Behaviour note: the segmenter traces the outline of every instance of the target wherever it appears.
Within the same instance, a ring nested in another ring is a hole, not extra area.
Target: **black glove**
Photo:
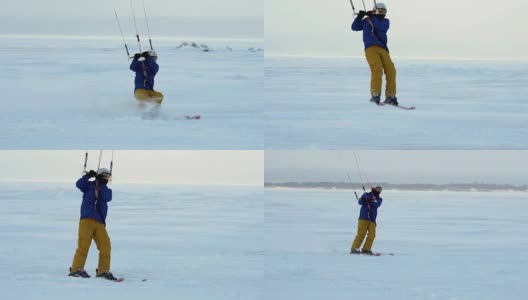
[[[87,174],[89,175],[89,178],[95,177],[97,174],[94,170],[90,170]]]
[[[367,14],[366,15],[369,17],[370,17],[375,13],[373,11],[369,11],[365,13]]]
[[[358,16],[358,18],[362,19],[366,14],[367,16],[367,12],[366,12],[362,10],[360,10],[357,16]]]
[[[136,60],[139,59],[142,55],[140,53],[136,53],[134,56],[135,61]]]
[[[96,180],[99,185],[106,185],[108,182],[109,181],[107,176],[102,174],[98,174],[96,177]]]
[[[108,183],[108,179],[102,178],[103,177],[99,177],[96,179],[98,184],[101,185],[106,185]]]
[[[146,51],[142,53],[141,56],[145,58],[146,58],[150,57],[150,53],[149,55],[148,51]]]

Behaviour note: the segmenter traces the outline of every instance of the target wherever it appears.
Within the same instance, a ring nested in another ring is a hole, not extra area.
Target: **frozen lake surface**
[[[263,191],[260,187],[126,185],[112,184],[113,199],[110,203],[107,227],[112,243],[112,271],[116,277],[126,277],[124,282],[116,283],[93,277],[89,279],[67,277],[77,244],[77,234],[82,193],[72,184],[40,183],[0,183],[0,270],[0,290],[3,299],[138,299],[261,299],[263,276]],[[94,277],[98,253],[94,243],[92,243],[86,265],[86,271]]]
[[[378,107],[368,102],[370,98],[370,71],[365,59],[351,58],[303,58],[265,57],[265,142],[266,149],[475,149],[528,149],[528,124],[525,119],[528,114],[528,63],[504,63],[485,61],[431,61],[395,60],[397,71],[398,98],[401,105],[418,107],[415,111],[406,111],[392,107]]]
[[[383,191],[384,202],[378,211],[377,234],[372,250],[384,253],[395,253],[395,255],[375,257],[350,255],[350,247],[356,232],[359,207],[352,191],[265,189],[265,299],[361,299],[384,300],[436,299],[467,300],[525,299],[526,282],[528,263],[528,226],[526,193],[500,192],[427,192]]]
[[[130,69],[123,43],[120,39],[97,37],[6,36],[0,42],[0,47],[10,58],[4,61],[0,79],[0,87],[4,92],[0,100],[0,125],[2,132],[0,143],[2,149],[75,149],[98,148],[133,149],[263,149],[263,51],[247,51],[251,48],[262,49],[262,40],[241,39],[223,40],[201,40],[169,38],[153,40],[154,46],[159,55],[160,70],[156,77],[155,89],[164,93],[165,97],[160,117],[153,119],[145,118],[133,96],[134,73]],[[207,45],[213,51],[205,52],[191,47],[177,48],[184,41]],[[201,115],[201,120],[183,120],[184,115]],[[128,43],[131,54],[138,51],[137,44]]]

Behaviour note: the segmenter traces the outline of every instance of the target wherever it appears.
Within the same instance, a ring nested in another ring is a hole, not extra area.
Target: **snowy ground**
[[[168,38],[152,40],[159,55],[160,70],[156,78],[155,89],[165,94],[161,117],[153,120],[143,118],[133,95],[133,85],[134,73],[130,71],[122,40],[113,38],[91,38],[23,37],[9,36],[1,39],[0,47],[10,58],[3,61],[0,77],[0,87],[3,92],[0,101],[0,125],[2,132],[0,143],[2,149],[76,149],[100,147],[129,149],[263,149],[263,52],[249,52],[248,48],[262,48],[262,40],[201,40]],[[183,40],[206,44],[213,52],[204,52],[193,49],[177,49]],[[201,115],[202,119],[198,121],[181,120],[184,115]],[[129,44],[131,53],[137,52],[137,44]]]
[[[112,269],[115,275],[127,278],[121,283],[115,283],[96,278],[85,279],[68,277],[67,273],[75,251],[81,193],[71,184],[0,183],[0,278],[0,298],[8,299],[150,299],[260,299],[263,279],[263,193],[260,187],[196,187],[113,184],[114,198],[110,205],[107,228],[112,242]],[[93,242],[86,266],[88,272],[94,275],[97,264],[97,251]]]
[[[366,256],[352,256],[348,253],[357,228],[358,206],[352,191],[321,191],[265,189],[265,287],[267,299],[368,299],[417,300],[434,299],[465,300],[526,299],[526,279],[528,275],[528,239],[526,234],[528,227],[526,193],[427,192],[385,191],[383,204],[378,212],[377,236],[373,249],[385,253],[394,252],[395,256],[370,257]]]
[[[417,107],[416,111],[406,111],[391,107],[377,107],[369,103],[370,93],[370,71],[365,59],[339,58],[289,58],[265,57],[265,139],[266,149],[443,149],[528,149],[528,125],[525,121],[528,114],[528,63],[473,62],[463,61],[429,61],[395,60],[398,76],[397,81],[400,104]]]

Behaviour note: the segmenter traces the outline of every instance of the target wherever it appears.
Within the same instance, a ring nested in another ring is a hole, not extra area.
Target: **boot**
[[[373,255],[373,252],[370,250],[363,249],[361,252],[361,254]]]
[[[393,96],[387,96],[384,102],[384,104],[392,105],[397,106],[398,106],[399,102],[398,104],[397,97]]]
[[[72,272],[72,268],[70,266],[70,272],[68,276],[76,277],[89,278],[90,278],[90,275],[83,269],[79,269],[75,271]]]
[[[350,254],[361,254],[360,249],[351,249]]]
[[[104,278],[108,280],[112,280],[115,281],[119,279],[115,278],[111,272],[107,271],[108,272],[104,272],[96,275],[96,277],[99,277]],[[97,268],[96,271],[97,273]]]
[[[378,95],[372,95],[372,99],[371,97],[370,102],[372,102],[378,105],[380,105],[380,96]]]

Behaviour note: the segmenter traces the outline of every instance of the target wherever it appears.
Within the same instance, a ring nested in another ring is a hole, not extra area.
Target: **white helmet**
[[[374,185],[371,189],[373,193],[374,192],[381,193],[382,191],[382,187],[379,185],[375,186]]]
[[[384,15],[386,15],[387,9],[385,4],[383,3],[378,2],[375,7],[377,14]]]
[[[148,51],[149,55],[155,60],[157,60],[158,56],[154,49],[150,49],[152,50]]]
[[[110,178],[111,176],[111,174],[109,170],[105,168],[100,168],[97,170],[97,174],[100,175],[104,176],[102,177],[106,177]]]

